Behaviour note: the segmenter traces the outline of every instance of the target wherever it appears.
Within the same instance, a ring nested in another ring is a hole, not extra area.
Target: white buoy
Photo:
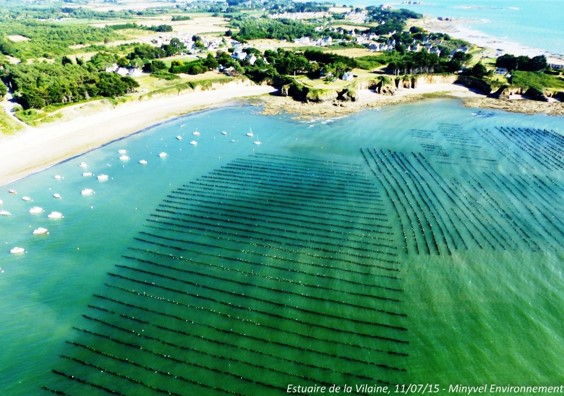
[[[53,219],[62,219],[64,217],[62,213],[56,211],[52,211],[48,216],[48,218]]]
[[[34,215],[43,213],[44,211],[44,209],[40,207],[36,206],[37,207],[32,207],[29,211],[30,214],[34,214]]]
[[[12,254],[21,254],[25,253],[25,249],[21,247],[15,247],[10,250],[11,255]]]
[[[196,130],[196,131],[193,132],[193,135],[196,136],[200,136],[200,132]]]
[[[118,152],[120,155],[124,155],[127,154],[128,151],[125,149],[122,149],[118,150]]]
[[[169,155],[165,152],[161,152],[159,155],[160,158],[165,158]]]
[[[120,161],[125,162],[130,160],[130,157],[126,155],[122,155],[119,157]]]
[[[109,176],[106,174],[101,174],[97,176],[98,181],[101,182],[105,182],[109,180]]]
[[[39,227],[33,231],[33,235],[47,235],[49,233],[48,229],[41,227]]]
[[[93,173],[91,172],[83,172],[82,176],[85,177],[92,177],[93,175]]]
[[[57,174],[57,175],[54,176],[54,179],[60,181],[64,178],[62,176]]]
[[[192,144],[190,145],[197,146],[198,142],[194,140],[193,140],[189,143]]]
[[[139,161],[139,164],[143,165],[147,165],[148,163],[148,161],[143,159]]]
[[[86,196],[90,196],[94,194],[94,190],[89,188],[86,188],[81,191],[81,195]]]

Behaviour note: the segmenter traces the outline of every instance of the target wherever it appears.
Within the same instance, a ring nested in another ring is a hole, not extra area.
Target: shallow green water
[[[0,310],[2,317],[0,388],[8,395],[47,394],[47,390],[79,395],[88,394],[284,394],[288,384],[313,385],[438,383],[443,387],[454,384],[562,385],[564,344],[561,326],[564,297],[562,272],[564,228],[561,118],[509,114],[462,108],[456,101],[431,101],[367,112],[342,119],[301,123],[285,117],[261,117],[253,107],[220,109],[196,114],[155,127],[10,185],[0,193],[4,208],[14,215],[0,218]],[[18,257],[7,252],[14,246],[23,246],[28,252]],[[33,228],[48,227],[49,236],[31,236]],[[47,213],[57,210],[65,214],[62,220],[47,219]],[[129,162],[120,161],[118,149],[128,149]],[[43,206],[44,214],[29,215],[31,206]],[[94,196],[80,196],[83,188],[95,189]],[[103,184],[95,178],[104,172],[111,178]]]

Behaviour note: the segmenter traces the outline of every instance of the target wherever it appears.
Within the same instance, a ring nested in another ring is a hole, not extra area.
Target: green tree
[[[0,98],[1,98],[5,97],[8,91],[6,86],[0,79]]]

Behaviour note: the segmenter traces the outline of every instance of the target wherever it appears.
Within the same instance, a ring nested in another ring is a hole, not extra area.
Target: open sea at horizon
[[[564,335],[562,331],[564,296],[564,141],[562,117],[517,114],[464,107],[458,100],[427,100],[419,103],[385,107],[331,120],[295,121],[289,115],[265,116],[253,106],[224,107],[181,117],[104,146],[1,188],[0,199],[13,216],[0,216],[0,394],[14,396],[42,394],[97,395],[107,394],[156,395],[161,393],[187,395],[285,395],[287,385],[437,384],[445,395],[450,384],[564,385]],[[8,254],[13,246],[25,247],[25,255]],[[48,228],[49,235],[31,235],[38,226]],[[57,221],[46,216],[54,210],[65,216]],[[45,212],[29,214],[31,207],[41,207]],[[127,150],[128,160],[120,159],[119,150]],[[84,189],[94,189],[93,195],[81,195]],[[107,173],[106,183],[96,178]]]
[[[350,0],[348,1],[337,1],[336,4],[341,4],[357,6],[365,6],[385,4],[389,4],[396,8],[406,8],[427,16],[457,18],[467,20],[470,28],[484,33],[496,38],[518,43],[528,47],[547,51],[562,56],[564,52],[564,43],[561,38],[564,34],[564,14],[561,0],[431,0],[423,1],[417,5],[401,4],[401,1],[388,2],[372,0]]]

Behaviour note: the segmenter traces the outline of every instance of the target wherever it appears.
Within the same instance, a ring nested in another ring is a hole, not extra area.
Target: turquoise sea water
[[[453,100],[434,100],[368,111],[340,119],[299,122],[285,116],[261,116],[255,107],[230,107],[193,114],[144,131],[2,188],[0,199],[12,216],[0,216],[0,351],[0,388],[5,395],[34,395],[57,391],[72,395],[123,394],[133,395],[284,394],[287,385],[337,385],[430,383],[448,389],[449,384],[564,385],[563,289],[564,191],[562,118],[470,109]],[[8,254],[13,246],[25,247],[26,255]],[[40,226],[50,229],[47,236],[31,235]],[[63,220],[46,218],[51,211],[63,212]],[[130,161],[120,161],[118,150],[127,150]],[[37,205],[46,211],[34,216],[27,211]],[[80,194],[86,187],[96,191],[91,197]],[[107,183],[96,180],[101,173],[109,176]]]
[[[407,8],[425,15],[440,17],[438,16],[464,19],[470,22],[469,27],[495,37],[514,42],[533,48],[539,49],[562,55],[564,51],[564,45],[561,38],[564,33],[564,14],[562,10],[562,1],[556,0],[428,0],[419,5],[406,5],[399,1],[385,2],[396,8]],[[336,3],[359,6],[380,5],[381,1],[361,0],[352,0]]]

